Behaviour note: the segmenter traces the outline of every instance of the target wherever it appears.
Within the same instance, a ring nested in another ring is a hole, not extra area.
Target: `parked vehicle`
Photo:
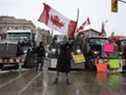
[[[94,37],[90,37],[92,38],[87,38],[86,41],[86,55],[85,53],[86,57],[86,68],[89,69],[87,68],[92,69],[94,69],[92,70],[96,69],[95,65],[95,61],[97,57],[97,56],[102,59],[103,58],[104,58],[103,46],[105,42],[106,43],[108,40],[108,38],[104,38]]]
[[[103,57],[103,47],[104,43],[108,42],[108,38],[104,38],[94,37],[92,38],[88,38],[86,39],[87,47],[87,54],[90,50],[94,50],[94,53],[98,52],[99,56],[102,57]]]
[[[33,47],[34,43],[33,38],[34,38],[33,36],[34,34],[30,31],[32,30],[8,30],[6,34],[6,38],[7,39],[0,41],[0,66],[2,70],[3,70],[7,69],[11,67],[16,67],[13,69],[17,69],[20,66],[24,64],[25,57],[28,49],[32,47]],[[20,50],[20,55],[19,53]],[[19,44],[20,42],[20,46]]]

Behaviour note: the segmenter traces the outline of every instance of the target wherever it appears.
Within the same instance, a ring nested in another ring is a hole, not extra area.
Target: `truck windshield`
[[[102,45],[108,41],[107,39],[102,39],[98,38],[100,39],[96,38],[98,39],[95,38],[93,39],[89,39],[89,43],[92,44]]]
[[[24,40],[22,39],[30,39],[30,33],[7,33],[7,40],[16,41],[20,40],[20,39]]]

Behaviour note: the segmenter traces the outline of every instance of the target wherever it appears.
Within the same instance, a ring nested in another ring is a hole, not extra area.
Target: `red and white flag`
[[[79,32],[84,30],[85,26],[87,26],[91,24],[89,17],[88,17],[84,23],[82,23],[82,25],[78,28],[77,32]]]
[[[46,4],[44,4],[44,9],[42,13],[39,18],[39,21],[44,23],[49,27],[52,29],[54,29],[60,32],[62,32],[67,33],[67,34],[70,38],[73,37],[74,37],[74,33],[77,25],[77,22],[69,19],[64,16],[60,13],[48,5]]]

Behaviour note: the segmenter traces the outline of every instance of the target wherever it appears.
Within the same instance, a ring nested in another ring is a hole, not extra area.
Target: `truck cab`
[[[94,50],[94,54],[95,53],[97,52],[101,58],[102,56],[103,58],[103,51],[102,53],[103,49],[103,44],[107,42],[108,42],[108,38],[104,38],[94,37],[90,37],[92,38],[87,38],[86,40],[87,48],[86,46],[87,50],[87,54],[88,53],[92,50]]]
[[[84,66],[86,66],[86,69],[96,70],[95,61],[98,56],[100,59],[103,59],[104,57],[103,47],[104,43],[108,42],[108,38],[104,38],[94,37],[89,37],[91,38],[87,38],[86,41],[86,48],[85,46],[86,50],[86,55],[85,53],[86,57],[86,62],[88,63]]]
[[[23,64],[24,64],[25,56],[28,49],[33,46],[33,32],[32,34],[31,30],[8,30],[6,33],[6,39],[1,41],[0,44],[0,65],[1,69],[3,69],[4,71],[5,67],[11,66],[15,66],[18,67],[18,65]],[[20,40],[21,44],[21,46],[19,47],[22,51],[22,54],[19,56],[17,56],[17,46]]]

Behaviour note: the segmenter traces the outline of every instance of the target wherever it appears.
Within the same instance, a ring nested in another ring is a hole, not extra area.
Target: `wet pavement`
[[[53,84],[56,74],[56,72],[54,71],[46,71],[46,70],[42,72],[34,72],[31,70],[27,70],[20,72],[21,73],[15,71],[11,72],[8,72],[0,73],[0,95],[126,95],[126,74],[118,73],[114,74],[114,73],[109,74],[105,73],[98,73],[86,71],[72,71],[70,75],[70,78],[71,84],[69,85],[66,84],[65,75],[63,74],[60,76],[58,84]]]

